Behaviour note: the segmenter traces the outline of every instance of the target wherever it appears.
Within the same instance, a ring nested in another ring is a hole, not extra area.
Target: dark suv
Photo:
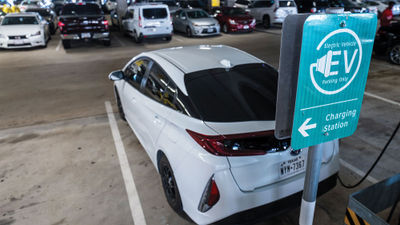
[[[102,41],[105,46],[109,46],[111,43],[108,20],[105,17],[99,6],[97,4],[89,3],[80,3],[76,4],[67,4],[63,7],[59,21],[58,25],[60,29],[62,42],[65,49],[70,48],[71,46],[71,41],[84,40],[98,40]]]

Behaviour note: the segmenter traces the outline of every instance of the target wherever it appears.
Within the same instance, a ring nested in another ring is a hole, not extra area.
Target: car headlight
[[[27,35],[29,37],[41,35],[41,31],[38,31],[35,33]]]
[[[200,26],[200,24],[192,23],[193,26]]]
[[[236,22],[234,20],[230,19],[229,18],[229,23],[232,24],[236,24]]]

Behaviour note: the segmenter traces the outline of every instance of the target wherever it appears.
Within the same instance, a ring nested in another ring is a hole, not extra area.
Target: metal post
[[[299,222],[300,225],[312,225],[313,223],[314,214],[318,187],[320,171],[323,149],[321,143],[320,145],[310,146],[308,152],[306,170],[306,174],[304,183],[304,187],[300,213]]]

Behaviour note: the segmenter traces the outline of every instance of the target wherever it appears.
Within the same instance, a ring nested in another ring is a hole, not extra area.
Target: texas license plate
[[[81,36],[83,38],[90,38],[91,36],[91,34],[89,33],[82,33]]]
[[[297,156],[297,157],[281,162],[280,165],[279,171],[280,177],[286,177],[291,175],[296,174],[302,171],[304,171],[305,167],[305,160],[303,156]]]
[[[249,29],[249,27],[250,26],[246,25],[245,24],[244,29]]]

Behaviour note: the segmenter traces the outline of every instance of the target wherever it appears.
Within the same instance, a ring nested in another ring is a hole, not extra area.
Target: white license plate
[[[246,25],[245,24],[244,29],[249,29],[249,27],[250,26]]]
[[[15,40],[14,43],[16,45],[23,45],[23,40]]]
[[[157,29],[155,28],[150,28],[148,29],[147,30],[147,31],[152,32],[156,32]]]
[[[91,36],[91,34],[89,33],[82,33],[81,36],[83,38],[90,38]]]
[[[210,33],[211,33],[215,30],[212,28],[208,28],[207,32]]]
[[[302,171],[304,171],[305,167],[305,158],[302,156],[298,156],[296,157],[286,161],[281,162],[280,165],[279,171],[280,177],[286,177],[291,175],[296,174]]]

